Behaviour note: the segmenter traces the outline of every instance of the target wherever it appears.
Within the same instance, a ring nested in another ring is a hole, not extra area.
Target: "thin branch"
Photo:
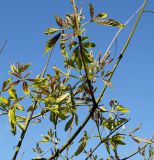
[[[0,50],[0,55],[1,55],[7,43],[7,39],[4,43],[4,44]]]
[[[139,149],[130,155],[120,160],[126,160],[134,156],[147,147],[149,144],[146,144]]]
[[[108,134],[105,138],[101,140],[93,150],[93,151],[90,152],[90,153],[85,160],[88,160],[97,149],[100,145],[106,141],[110,136],[124,125],[127,123],[128,123],[129,120],[126,120],[126,121],[112,131],[111,130],[110,134]]]
[[[34,112],[37,107],[37,103],[39,102],[35,101],[34,100],[34,105],[32,110],[29,116],[26,120],[25,125],[25,127],[21,134],[17,145],[16,144],[15,152],[13,156],[12,160],[16,160],[18,154],[20,149],[26,133],[29,126],[31,120],[33,116]],[[47,70],[47,67],[51,58],[51,53],[52,55],[53,47],[52,49],[49,56],[44,68],[43,73],[42,71],[41,77],[45,77],[44,76]],[[39,97],[39,94],[38,95]]]
[[[142,6],[142,9],[140,11],[136,21],[133,27],[133,29],[132,29],[130,34],[121,52],[117,61],[114,66],[112,70],[112,72],[109,78],[109,82],[110,81],[118,66],[120,61],[121,61],[122,58],[131,40],[135,32],[137,26],[142,15],[144,11],[144,9],[146,5],[148,0],[144,0],[144,2]],[[98,99],[97,98],[97,102],[98,104],[101,100],[107,88],[107,85],[105,85],[104,88],[103,88],[101,93]]]

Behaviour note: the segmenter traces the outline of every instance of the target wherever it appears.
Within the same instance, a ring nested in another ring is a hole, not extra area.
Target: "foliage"
[[[113,59],[108,50],[103,56],[101,52],[94,54],[91,49],[97,46],[95,45],[85,33],[85,27],[90,23],[95,23],[99,25],[117,27],[121,29],[125,27],[125,25],[115,20],[108,18],[107,13],[96,13],[93,4],[89,3],[90,20],[85,23],[85,18],[82,12],[82,6],[79,10],[76,5],[74,0],[71,0],[74,12],[69,14],[66,14],[64,18],[57,16],[55,17],[58,27],[48,28],[44,33],[50,37],[47,43],[46,42],[45,52],[53,51],[54,47],[57,43],[59,44],[61,53],[64,58],[63,68],[61,69],[56,66],[53,66],[54,74],[46,74],[46,70],[36,77],[31,78],[31,73],[28,71],[31,64],[11,64],[10,76],[13,77],[6,80],[2,84],[0,100],[0,109],[2,113],[8,116],[11,132],[16,136],[17,126],[21,131],[21,135],[12,159],[16,159],[20,148],[21,148],[24,137],[32,120],[39,120],[36,122],[40,123],[43,118],[52,123],[52,129],[49,125],[49,131],[45,134],[42,137],[33,150],[38,156],[34,159],[44,159],[46,152],[40,147],[45,143],[51,144],[51,151],[49,159],[57,159],[60,157],[64,159],[74,159],[84,153],[87,159],[99,159],[97,155],[94,154],[98,147],[104,146],[108,156],[101,155],[100,159],[128,159],[139,153],[145,158],[147,156],[151,159],[154,153],[152,148],[153,140],[151,139],[136,137],[135,132],[139,130],[140,126],[131,131],[126,131],[126,124],[129,120],[126,115],[129,111],[129,109],[125,107],[114,99],[110,101],[108,106],[102,103],[102,98],[107,87],[112,87],[111,79],[127,47],[135,29],[131,32],[130,36],[111,71],[106,71],[105,69],[106,65],[112,65]],[[125,141],[128,137],[137,143],[143,142],[145,145],[138,147],[137,151],[123,158],[118,150],[119,147],[127,145]],[[56,129],[59,126],[63,127],[63,134],[69,134],[67,142],[63,145],[61,141],[58,137],[58,133]],[[78,110],[83,107],[88,108],[88,116],[82,124],[80,121],[80,115]],[[77,135],[80,136],[79,144],[74,153],[68,153],[76,142]],[[85,126],[88,121],[92,121],[95,125],[95,132],[90,131],[88,127],[87,129]],[[87,147],[93,140],[99,143],[95,146],[91,148]],[[97,83],[100,79],[104,85],[103,89],[99,88]],[[140,11],[138,21],[143,11],[146,3],[146,2],[146,0]],[[31,105],[27,107],[22,105],[26,101],[31,102]],[[18,90],[20,86],[22,89],[22,95],[19,95]],[[146,155],[146,148],[150,152]],[[78,134],[83,130],[82,134]],[[66,154],[62,151],[66,150]]]

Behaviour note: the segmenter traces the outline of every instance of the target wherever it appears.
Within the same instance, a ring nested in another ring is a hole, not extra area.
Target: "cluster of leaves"
[[[87,158],[97,159],[99,158],[92,153],[96,150],[92,148],[87,152],[86,145],[93,139],[97,141],[99,140],[98,147],[104,145],[109,156],[107,159],[121,159],[118,150],[119,145],[126,145],[124,141],[125,137],[131,137],[136,143],[144,142],[150,146],[149,155],[153,156],[152,140],[138,137],[133,134],[140,128],[137,128],[131,132],[127,133],[124,126],[129,121],[125,115],[129,110],[121,105],[115,100],[111,100],[109,104],[111,106],[107,108],[99,100],[96,104],[95,100],[96,92],[101,90],[97,84],[97,80],[100,79],[103,81],[105,86],[113,87],[110,78],[113,70],[105,72],[105,66],[112,63],[112,59],[109,51],[102,56],[102,52],[95,54],[90,50],[96,46],[96,44],[90,41],[89,37],[85,36],[85,26],[93,22],[100,25],[107,26],[114,26],[120,28],[124,28],[123,24],[115,20],[107,18],[107,13],[102,12],[95,15],[93,4],[89,4],[89,11],[91,19],[87,22],[83,23],[84,16],[82,13],[82,8],[79,10],[76,5],[74,8],[74,13],[66,14],[64,19],[58,16],[54,17],[59,28],[52,27],[47,29],[45,32],[46,35],[51,36],[46,45],[45,51],[48,52],[53,49],[56,43],[59,42],[61,52],[64,58],[64,72],[56,66],[53,66],[54,74],[47,74],[43,78],[41,74],[34,78],[29,78],[30,72],[27,71],[31,64],[12,64],[10,74],[13,77],[6,80],[2,86],[0,100],[0,109],[2,113],[8,115],[9,122],[11,127],[11,132],[15,135],[17,126],[20,128],[22,133],[26,133],[29,123],[33,120],[38,119],[40,124],[42,118],[46,118],[51,122],[54,129],[49,129],[48,133],[42,136],[42,140],[40,140],[32,150],[40,156],[35,159],[41,159],[46,154],[40,146],[43,143],[50,143],[54,145],[50,150],[52,151],[51,155],[63,156],[58,151],[62,144],[58,136],[56,129],[58,125],[65,123],[64,132],[69,132],[70,135],[73,129],[80,125],[79,122],[80,114],[78,114],[78,107],[88,107],[89,111],[95,106],[95,109],[91,116],[90,120],[94,122],[97,130],[97,135],[90,135],[88,130],[85,130],[79,142],[79,145],[75,152],[71,155],[67,155],[63,158],[72,159],[76,156],[78,156],[82,153],[86,154]],[[25,100],[31,102],[31,106],[23,106],[21,105]],[[22,87],[23,93],[18,93],[16,90]],[[139,150],[142,155],[145,156],[145,150]],[[73,144],[71,142],[66,149],[70,149]],[[27,112],[27,117],[22,115]],[[34,115],[35,110],[38,114]],[[1,94],[7,95],[7,99],[4,95]],[[29,117],[29,112],[32,115]]]

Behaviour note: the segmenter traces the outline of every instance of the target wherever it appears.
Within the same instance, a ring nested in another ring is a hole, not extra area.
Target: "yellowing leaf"
[[[8,115],[9,121],[11,127],[11,131],[15,136],[16,132],[16,119],[15,108],[13,107],[9,109]]]
[[[124,106],[119,105],[115,107],[117,108],[116,109],[121,112],[126,113],[130,112],[129,111],[128,109],[123,107]]]
[[[60,97],[56,99],[56,103],[60,103],[69,96],[69,93],[66,93]]]
[[[145,142],[146,143],[153,144],[154,142],[151,140],[144,138],[137,137],[135,136],[131,136],[132,139],[138,143]]]
[[[124,28],[125,26],[125,25],[117,21],[112,19],[107,19],[109,20],[104,20],[96,21],[96,23],[101,25],[108,26],[115,26],[120,28]]]
[[[0,101],[5,104],[8,104],[8,99],[7,99],[4,97],[0,97]]]
[[[22,87],[25,94],[29,94],[30,92],[27,82],[26,83],[24,80],[23,85]]]
[[[49,35],[50,35],[58,31],[58,29],[56,28],[48,28],[44,33],[44,34]]]
[[[6,90],[8,85],[12,80],[11,78],[8,79],[3,82],[2,89],[2,91],[5,91]]]
[[[93,19],[96,20],[103,18],[106,18],[107,17],[107,13],[100,13]]]
[[[46,43],[45,52],[47,52],[55,45],[59,38],[61,34],[60,32],[59,34],[58,34],[52,38]]]
[[[11,97],[15,99],[17,99],[17,95],[15,89],[11,88],[10,88],[8,91]]]
[[[94,48],[96,45],[95,44],[90,42],[85,42],[87,43],[83,43],[83,47],[86,48]]]

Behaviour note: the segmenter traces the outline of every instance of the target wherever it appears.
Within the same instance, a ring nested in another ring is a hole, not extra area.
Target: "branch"
[[[84,121],[81,125],[68,141],[63,145],[61,149],[60,149],[53,155],[48,158],[48,160],[52,160],[59,156],[72,142],[77,136],[80,132],[85,126],[97,108],[98,104],[103,96],[107,88],[107,85],[105,85],[99,97],[96,102],[96,105],[93,105],[93,106],[90,111],[90,112]],[[125,52],[125,51],[127,48],[134,33],[140,19],[146,5],[147,4],[147,0],[144,0],[144,2],[142,8],[139,13],[138,17],[130,34],[121,52],[119,57],[112,70],[112,74],[110,75],[109,79],[110,81],[115,71]],[[72,0],[71,1],[75,3],[75,2],[76,1]]]
[[[121,52],[118,59],[113,68],[111,74],[109,78],[109,82],[110,81],[118,66],[120,61],[121,61],[122,58],[131,40],[135,32],[137,26],[142,15],[144,11],[144,9],[146,5],[148,0],[144,0],[144,2],[142,6],[142,9],[140,11],[136,21],[130,34]],[[97,98],[97,102],[98,104],[101,100],[107,88],[107,85],[105,85],[104,88],[103,88],[101,93],[98,99]]]
[[[99,146],[103,143],[115,132],[119,129],[125,124],[128,123],[129,120],[126,120],[126,121],[112,131],[111,131],[109,135],[108,135],[98,143],[98,145],[93,149],[94,150],[90,152],[90,153],[85,160],[88,160],[96,150]]]
[[[15,152],[13,156],[12,160],[16,160],[18,154],[20,149],[26,133],[29,126],[31,120],[33,116],[34,112],[37,107],[37,103],[39,102],[35,101],[34,100],[34,104],[33,109],[30,114],[25,123],[25,127],[21,134],[17,145],[16,144]],[[51,51],[47,61],[45,65],[44,69],[41,75],[41,77],[44,77],[45,73],[46,73],[49,62],[51,58],[51,55],[53,51],[54,46]],[[39,94],[38,95],[39,97]]]
[[[130,155],[120,160],[126,160],[134,156],[147,147],[149,144],[146,144],[139,149]]]

